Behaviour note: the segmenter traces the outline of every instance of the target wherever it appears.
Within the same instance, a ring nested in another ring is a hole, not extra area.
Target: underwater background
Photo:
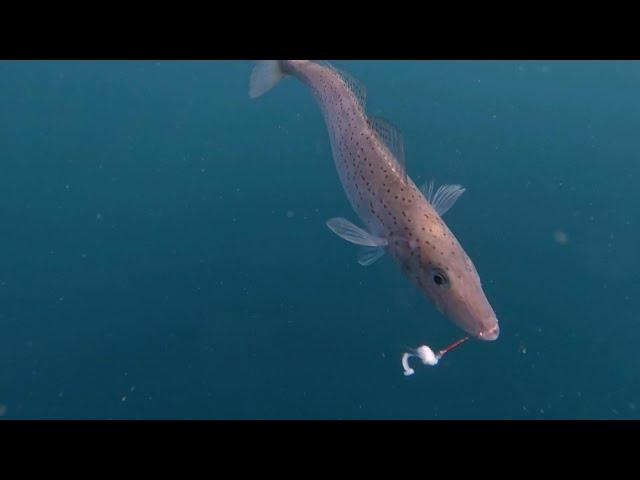
[[[415,376],[404,378],[400,361],[406,346],[442,347],[463,336],[402,275],[388,257],[365,269],[356,263],[357,248],[339,239],[324,226],[328,218],[342,216],[356,221],[335,172],[324,121],[310,93],[294,79],[287,79],[262,98],[248,100],[249,61],[0,61],[0,419],[619,419],[640,417],[640,362],[637,351],[640,328],[640,190],[640,62],[621,61],[334,61],[368,88],[367,113],[391,120],[404,134],[408,174],[417,182],[460,183],[468,190],[444,218],[478,268],[485,291],[500,320],[501,334],[497,342],[469,342],[446,356],[436,368],[417,366]]]

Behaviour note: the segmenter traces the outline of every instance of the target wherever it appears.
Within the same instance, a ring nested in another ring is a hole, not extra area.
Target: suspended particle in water
[[[569,242],[568,236],[565,232],[561,231],[555,231],[553,235],[554,241],[560,245],[565,245]]]
[[[295,216],[295,212],[291,210],[288,210],[286,213],[287,218],[293,218]]]
[[[4,416],[6,413],[8,408],[7,405],[3,404],[0,404],[0,417]]]

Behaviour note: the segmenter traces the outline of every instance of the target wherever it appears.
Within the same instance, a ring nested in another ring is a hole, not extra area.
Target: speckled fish
[[[310,89],[321,109],[327,126],[335,165],[348,200],[363,224],[362,228],[343,218],[332,218],[326,225],[342,239],[360,246],[358,261],[363,266],[371,265],[387,252],[400,266],[403,273],[432,301],[439,311],[470,335],[483,340],[495,340],[500,333],[497,318],[483,291],[479,276],[472,262],[442,218],[465,190],[460,185],[443,185],[435,190],[432,182],[420,190],[406,174],[402,138],[398,130],[385,120],[366,116],[365,108],[365,89],[355,79],[326,63],[303,60],[259,60],[250,76],[250,98],[258,97],[272,88],[285,76],[294,76]]]

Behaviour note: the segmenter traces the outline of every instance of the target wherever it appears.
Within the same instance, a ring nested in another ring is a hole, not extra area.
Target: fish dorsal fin
[[[386,120],[378,117],[369,117],[368,122],[370,127],[374,132],[378,138],[387,148],[395,158],[398,167],[400,171],[399,172],[406,181],[406,176],[405,155],[403,138],[398,128]]]
[[[459,185],[441,185],[438,189],[434,191],[434,182],[432,181],[424,184],[420,189],[426,199],[441,217],[455,204],[458,199],[466,190],[466,189]]]
[[[366,88],[363,83],[356,79],[348,73],[341,70],[335,67],[328,62],[324,61],[320,63],[331,70],[340,77],[347,87],[350,90],[363,112],[365,111],[366,101]]]

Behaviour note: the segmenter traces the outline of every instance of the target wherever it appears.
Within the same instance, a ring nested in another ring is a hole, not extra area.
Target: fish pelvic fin
[[[282,69],[280,60],[259,60],[254,67],[250,78],[249,95],[251,99],[257,98],[272,89],[286,75]]]
[[[363,246],[359,248],[358,257],[358,262],[360,265],[365,267],[373,264],[385,254],[385,250],[384,247],[377,247]]]

